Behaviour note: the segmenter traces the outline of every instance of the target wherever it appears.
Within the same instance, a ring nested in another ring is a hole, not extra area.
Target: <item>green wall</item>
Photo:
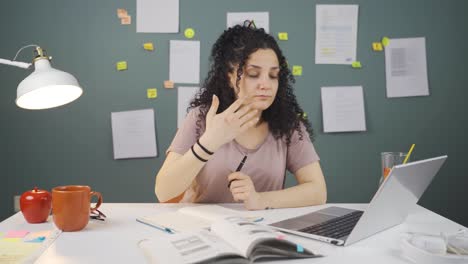
[[[296,92],[300,103],[307,112],[316,132],[316,146],[327,182],[329,202],[368,202],[377,188],[380,172],[380,151],[406,151],[412,143],[416,143],[413,159],[421,159],[446,154],[450,157],[421,200],[421,205],[464,225],[468,225],[466,188],[468,184],[466,155],[467,141],[465,136],[467,107],[464,103],[468,93],[468,76],[465,65],[468,58],[466,29],[468,1],[419,0],[415,1],[394,0],[360,1],[259,0],[255,1],[180,0],[180,30],[191,27],[196,30],[196,39],[201,41],[201,79],[206,76],[209,51],[217,36],[224,30],[227,11],[270,11],[270,33],[289,32],[289,41],[279,43],[291,64],[303,65],[303,76],[297,77]],[[184,39],[183,34],[162,34],[136,33],[136,1],[99,1],[43,0],[39,1],[3,1],[0,5],[0,58],[11,58],[22,45],[34,43],[44,47],[54,59],[52,63],[57,68],[75,74],[84,89],[84,95],[77,101],[65,107],[41,111],[26,111],[15,106],[16,86],[29,72],[22,69],[0,65],[0,186],[0,220],[13,213],[13,196],[37,186],[46,189],[65,184],[86,184],[103,193],[105,202],[156,202],[154,191],[154,177],[165,158],[164,153],[176,130],[177,89],[163,89],[162,84],[169,76],[168,58],[169,40]],[[364,66],[360,71],[343,65],[314,65],[315,7],[316,3],[359,3],[358,58]],[[422,97],[386,99],[384,54],[371,51],[371,43],[385,35],[392,38],[425,36],[426,40],[430,96]],[[111,111],[155,108],[159,158],[113,160],[110,115]],[[324,134],[321,115],[320,86],[362,85],[364,90],[368,132]],[[126,8],[132,16],[132,26],[121,26],[116,15],[116,8]],[[159,87],[157,100],[146,99],[146,90],[150,87]],[[116,72],[115,62],[126,59],[129,68],[126,72]],[[142,43],[148,41],[155,43],[156,51],[150,54],[142,49]],[[21,53],[19,60],[29,61],[32,53],[31,48]],[[293,177],[288,177],[288,185],[294,184]]]

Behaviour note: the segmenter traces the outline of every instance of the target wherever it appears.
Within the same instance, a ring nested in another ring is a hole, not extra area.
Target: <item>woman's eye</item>
[[[256,74],[248,74],[248,77],[252,78],[256,78],[260,75]]]
[[[278,75],[270,75],[270,78],[273,79],[278,79]]]

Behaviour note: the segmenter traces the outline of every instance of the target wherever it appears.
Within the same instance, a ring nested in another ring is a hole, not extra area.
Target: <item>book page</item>
[[[212,222],[231,216],[244,216],[246,215],[242,212],[216,205],[202,205],[198,206],[185,207],[178,210],[181,213],[202,218],[205,220]]]
[[[159,229],[169,228],[177,232],[186,232],[195,231],[206,228],[210,228],[211,221],[208,221],[202,218],[190,215],[184,214],[178,211],[173,212],[169,212],[151,216],[146,216],[137,218],[137,220],[141,222],[149,225]]]
[[[223,241],[222,239],[206,230],[202,230],[198,232],[181,233],[169,236],[146,239],[139,242],[138,246],[144,253],[148,263],[196,263],[208,260],[215,260],[219,258],[240,258],[239,253],[232,247]]]
[[[196,231],[202,229],[208,229],[213,222],[230,216],[243,217],[253,221],[260,218],[255,216],[251,212],[245,211],[238,211],[216,205],[199,205],[195,206],[184,207],[172,212],[168,212],[150,216],[137,217],[137,221],[144,223],[159,229],[169,228],[177,232]]]
[[[240,252],[243,257],[247,258],[254,245],[263,240],[270,239],[276,239],[280,235],[284,236],[282,234],[267,226],[257,224],[240,217],[226,217],[228,218],[213,223],[211,227],[211,231],[221,237]]]

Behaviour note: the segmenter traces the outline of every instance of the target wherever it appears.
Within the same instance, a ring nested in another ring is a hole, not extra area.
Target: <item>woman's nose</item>
[[[269,78],[267,77],[262,77],[264,78],[260,78],[258,86],[261,89],[267,89],[271,87],[271,82]]]

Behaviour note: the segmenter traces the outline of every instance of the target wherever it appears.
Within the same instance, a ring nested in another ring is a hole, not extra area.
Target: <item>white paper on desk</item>
[[[398,97],[421,96],[425,96],[429,95],[426,58],[425,37],[419,38],[391,39],[389,45],[385,47],[386,84],[387,97]]]
[[[269,12],[228,12],[227,15],[227,28],[232,27],[236,25],[244,25],[244,21],[247,20],[253,20],[256,27],[257,28],[264,28],[265,32],[269,33]]]
[[[176,83],[199,83],[200,67],[200,41],[170,40],[170,66],[169,79]]]
[[[145,109],[140,110],[117,112],[111,112],[113,145],[114,151],[114,159],[136,158],[151,157],[157,157],[157,152],[156,143],[154,109]]]
[[[136,14],[137,18],[136,22],[137,32],[150,33],[179,33],[179,0],[137,0],[136,7]]]
[[[324,132],[341,132],[362,131],[366,131],[366,127],[364,105],[363,91],[362,86],[349,86],[345,87],[322,87],[321,90],[322,108]]]
[[[358,14],[358,5],[316,5],[316,29],[315,52],[315,64],[346,64],[350,65],[353,61],[356,61],[356,48],[357,36]]]
[[[177,109],[177,125],[178,129],[183,123],[186,117],[188,108],[191,100],[192,100],[199,89],[199,87],[182,87],[182,86],[177,89],[178,94]]]

